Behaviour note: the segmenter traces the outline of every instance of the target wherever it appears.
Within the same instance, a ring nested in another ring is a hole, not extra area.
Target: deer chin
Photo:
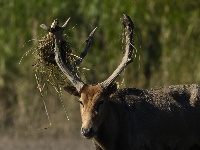
[[[84,138],[87,139],[91,139],[95,136],[87,136],[87,137],[83,135]]]

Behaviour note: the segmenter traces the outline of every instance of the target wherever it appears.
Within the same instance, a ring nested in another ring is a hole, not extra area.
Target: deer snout
[[[93,134],[94,136],[94,131],[92,127],[90,128],[81,128],[81,133],[84,137],[88,138],[92,138]]]

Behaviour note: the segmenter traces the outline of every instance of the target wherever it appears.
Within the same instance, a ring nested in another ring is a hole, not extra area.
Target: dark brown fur
[[[93,86],[86,86],[81,93],[81,106],[82,128],[86,129],[93,128],[93,133],[84,137],[91,138],[94,142],[97,150],[165,150],[179,150],[200,149],[200,98],[199,94],[200,86],[195,84],[192,85],[179,85],[159,88],[148,90],[144,90],[133,88],[118,89],[114,94],[109,95],[97,85]],[[103,100],[104,104],[99,104]],[[98,112],[94,112],[98,109]]]

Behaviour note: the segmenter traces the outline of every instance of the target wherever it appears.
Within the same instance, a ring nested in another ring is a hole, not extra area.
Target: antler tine
[[[117,68],[108,79],[103,82],[99,83],[99,84],[103,90],[107,89],[107,87],[115,81],[115,80],[125,68],[127,65],[133,61],[132,57],[133,49],[134,48],[133,45],[133,37],[134,25],[130,17],[129,16],[124,14],[122,19],[122,23],[125,29],[126,42],[125,49],[125,53],[120,64]]]
[[[58,26],[58,21],[56,20],[52,23],[51,28],[45,25],[44,24],[39,27],[41,27],[46,30],[53,34],[55,37],[55,47],[54,51],[55,55],[55,60],[57,64],[60,69],[66,76],[77,90],[79,92],[80,92],[85,84],[84,83],[78,75],[77,72],[73,73],[67,68],[66,64],[63,60],[61,55],[62,51],[61,44],[64,30],[66,27],[70,19],[70,18],[64,23],[65,24],[61,27]]]
[[[85,42],[86,42],[86,45],[84,51],[80,54],[80,58],[78,60],[77,58],[76,64],[77,66],[80,65],[83,60],[87,54],[91,44],[92,40],[92,38],[97,28],[97,26],[90,34]]]

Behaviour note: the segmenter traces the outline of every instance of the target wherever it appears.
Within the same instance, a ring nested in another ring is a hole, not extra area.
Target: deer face
[[[89,86],[85,87],[81,93],[81,96],[79,100],[80,104],[80,108],[82,121],[81,133],[84,137],[89,138],[93,137],[97,132],[99,127],[101,124],[104,117],[105,107],[106,101],[103,93],[102,90],[99,85],[94,85],[96,86]]]
[[[109,100],[109,96],[114,93],[117,89],[117,85],[118,86],[115,82],[114,84],[112,84],[105,90],[106,89],[103,90],[98,84],[96,85],[85,85],[83,88],[83,89],[80,94],[77,91],[75,87],[71,86],[69,86],[65,87],[65,90],[69,93],[78,97],[79,97],[80,107],[81,116],[82,120],[81,134],[85,137],[87,138],[91,138],[95,136],[98,131],[98,130],[102,123],[105,118],[107,106],[107,104]]]

